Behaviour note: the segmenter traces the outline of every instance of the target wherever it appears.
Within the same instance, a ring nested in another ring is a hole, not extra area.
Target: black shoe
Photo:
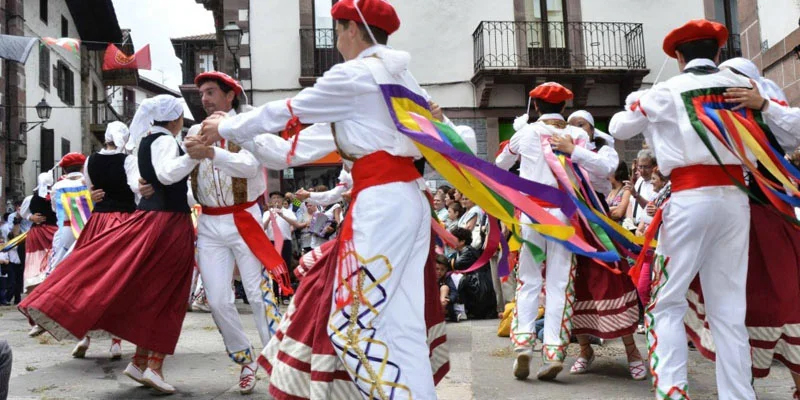
[[[7,302],[0,302],[0,306],[11,306],[11,303]]]

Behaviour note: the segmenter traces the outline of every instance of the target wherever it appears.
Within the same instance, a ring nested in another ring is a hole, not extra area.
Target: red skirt
[[[75,249],[84,246],[89,243],[94,242],[100,235],[106,231],[121,225],[126,221],[132,217],[135,213],[117,212],[96,212],[91,214],[90,218],[84,227],[75,243]]]
[[[194,260],[194,233],[190,214],[168,212],[136,211],[126,221],[95,235],[94,240],[81,242],[49,277],[20,304],[20,310],[58,339],[70,337],[81,338],[91,331],[102,330],[149,350],[169,354],[173,353],[181,330],[191,283]]]
[[[638,293],[632,281],[626,272],[629,267],[626,261],[621,261],[611,266],[619,269],[620,273],[616,274],[594,260],[586,257],[577,256],[574,313],[572,317],[572,335],[588,334],[605,339],[613,339],[634,333],[638,325],[639,317],[639,308]],[[593,237],[585,236],[588,243],[599,248]]]
[[[43,282],[47,271],[52,250],[53,239],[54,235],[58,228],[56,225],[48,225],[42,224],[32,226],[27,235],[25,241],[25,255],[24,284],[26,289],[34,287]]]
[[[316,261],[313,265],[303,265],[305,272],[301,279],[301,283],[275,335],[258,360],[270,377],[270,393],[276,400],[294,400],[303,399],[293,388],[301,387],[310,388],[316,393],[320,392],[338,394],[342,398],[362,398],[360,393],[336,355],[327,330],[333,295],[333,284],[337,268],[336,258],[340,242],[336,240],[322,246],[313,254],[305,258],[305,262]],[[449,357],[446,345],[446,328],[439,298],[439,292],[435,269],[435,253],[431,247],[425,270],[425,315],[433,378],[437,384],[449,370]]]
[[[780,361],[794,374],[800,374],[800,231],[775,213],[766,206],[751,204],[751,219],[747,290],[747,306],[746,323],[749,334],[753,364],[752,369],[754,377],[762,378],[768,375],[773,360]],[[711,360],[715,359],[715,349],[706,317],[704,303],[699,279],[695,278],[688,293],[689,309],[685,318],[687,333],[701,353]]]

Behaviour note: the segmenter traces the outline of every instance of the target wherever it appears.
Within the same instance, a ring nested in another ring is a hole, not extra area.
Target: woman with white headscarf
[[[138,185],[139,175],[136,157],[125,153],[125,145],[130,135],[128,127],[120,121],[115,121],[108,124],[105,134],[105,147],[98,152],[88,157],[84,165],[83,175],[87,186],[100,198],[95,201],[94,208],[88,221],[74,245],[75,250],[95,241],[97,237],[106,231],[119,225],[131,217],[136,209],[136,202],[139,190]],[[90,345],[90,339],[87,335],[77,344],[72,353],[73,357],[83,358]],[[120,338],[112,338],[112,344],[110,349],[111,359],[120,359],[122,352]]]
[[[57,219],[55,213],[52,209],[50,198],[50,189],[53,184],[53,176],[51,172],[44,172],[38,175],[37,186],[33,192],[29,207],[29,213],[28,220],[34,223],[26,238],[26,263],[24,274],[25,281],[24,285],[26,290],[31,290],[44,280],[52,247],[53,237],[57,228]]]
[[[595,353],[591,346],[590,336],[606,339],[622,338],[626,351],[629,373],[634,380],[642,380],[646,378],[646,367],[632,335],[637,326],[639,309],[635,287],[627,275],[616,275],[589,258],[577,256],[577,277],[575,284],[575,309],[582,310],[580,318],[573,318],[573,333],[577,336],[581,351],[569,372],[573,374],[587,373],[595,359]],[[587,148],[563,144],[558,148],[571,156],[571,160],[585,170],[603,208],[608,212],[605,196],[613,189],[609,177],[615,172],[619,163],[619,157],[613,146],[614,140],[611,136],[595,128],[594,118],[589,112],[579,109],[566,118],[569,124],[585,130],[591,140]],[[599,304],[618,304],[615,310],[600,309]]]
[[[42,172],[37,179],[37,186],[33,191],[28,206],[23,212],[26,218],[33,224],[26,237],[25,250],[24,285],[26,291],[31,291],[45,279],[51,256],[54,235],[58,229],[56,216],[50,201],[50,189],[53,184],[53,176],[51,172]],[[31,321],[32,328],[28,335],[34,337],[44,332],[42,328]]]
[[[101,330],[136,344],[136,353],[124,373],[136,381],[164,393],[173,393],[176,389],[165,382],[161,372],[164,355],[174,353],[186,310],[186,297],[190,288],[194,263],[194,234],[187,197],[187,177],[197,163],[184,154],[176,138],[183,126],[183,105],[180,99],[167,95],[161,95],[143,101],[132,122],[126,149],[138,148],[138,168],[142,178],[151,183],[154,193],[148,198],[141,199],[135,212],[122,223],[106,230],[93,241],[77,248],[66,258],[55,272],[20,305],[20,310],[33,319],[59,340],[68,337],[84,337],[91,331]]]
[[[752,373],[755,378],[767,377],[774,360],[783,363],[790,371],[795,384],[794,399],[800,399],[800,336],[796,327],[800,324],[800,255],[800,233],[792,223],[776,214],[765,204],[769,204],[762,190],[750,179],[750,190],[759,201],[750,201],[750,238],[746,292],[747,310],[745,321],[751,341]],[[728,89],[725,94],[726,101],[761,112],[761,116],[769,128],[764,130],[772,147],[779,152],[791,155],[800,144],[800,108],[788,107],[785,94],[775,83],[759,74],[759,69],[749,59],[735,58],[720,64],[720,68],[727,68],[752,80],[755,84],[753,89],[742,88]],[[714,354],[713,340],[704,316],[696,311],[705,309],[699,280],[695,279],[690,288],[688,299],[691,305],[685,319],[688,334],[703,355]],[[772,177],[768,170],[759,164],[759,171],[767,177]]]

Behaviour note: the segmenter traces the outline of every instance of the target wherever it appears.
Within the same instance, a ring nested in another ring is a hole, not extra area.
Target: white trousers
[[[358,267],[361,273],[361,292],[364,297],[356,296],[352,303],[337,311],[334,299],[328,329],[335,350],[354,381],[368,398],[391,398],[435,400],[436,396],[429,353],[425,315],[424,269],[430,250],[430,206],[416,182],[404,183],[392,183],[371,187],[362,191],[349,211],[353,219],[353,244]]]
[[[572,305],[574,301],[574,266],[572,253],[562,245],[545,239],[542,235],[527,226],[522,226],[522,238],[543,250],[546,255],[546,276],[544,280],[546,296],[545,305],[544,338],[543,357],[545,361],[564,361],[570,337]],[[512,340],[518,349],[526,349],[533,345],[536,336],[535,323],[539,306],[539,296],[543,285],[542,270],[543,265],[536,262],[533,255],[526,245],[522,246],[518,270],[518,286],[516,294],[516,308],[515,315],[516,323],[512,325]],[[554,216],[564,223],[568,223],[566,216],[558,209],[546,209]],[[532,221],[524,214],[522,222],[529,223]]]
[[[253,254],[238,232],[233,220],[233,214],[215,216],[201,214],[198,221],[198,263],[205,292],[214,320],[222,335],[228,353],[235,363],[245,364],[255,361],[255,355],[252,351],[252,346],[243,329],[239,315],[234,303],[232,292],[232,284],[235,265],[238,267],[263,347],[267,344],[271,336],[268,312],[277,316],[278,312],[271,286],[271,280],[263,274],[263,265]],[[260,222],[260,211],[257,204],[247,210]],[[267,301],[263,300],[266,292]]]
[[[65,226],[59,228],[54,235],[53,240],[52,256],[49,261],[48,274],[52,273],[61,261],[66,257],[76,240],[73,232],[70,226]]]
[[[686,297],[690,283],[698,273],[703,287],[707,317],[716,347],[716,379],[720,399],[756,399],[751,383],[751,358],[747,331],[745,327],[746,295],[750,215],[747,196],[733,186],[701,188],[673,193],[670,201],[665,208],[657,251],[658,257],[652,267],[652,291],[646,314],[648,346],[654,352],[650,360],[657,398],[681,398],[682,392],[688,392],[687,369],[688,348],[684,324],[684,317],[688,307]]]

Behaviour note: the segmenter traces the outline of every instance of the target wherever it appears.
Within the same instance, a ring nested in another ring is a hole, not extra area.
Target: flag
[[[71,38],[61,38],[43,37],[42,41],[48,45],[61,47],[68,51],[73,53],[79,56],[80,42],[79,40]]]
[[[149,43],[129,57],[113,44],[109,44],[105,52],[102,70],[106,71],[120,69],[151,69],[151,61]]]
[[[37,42],[37,38],[30,37],[6,35],[0,35],[0,58],[11,60],[24,64],[26,61],[34,44]]]

